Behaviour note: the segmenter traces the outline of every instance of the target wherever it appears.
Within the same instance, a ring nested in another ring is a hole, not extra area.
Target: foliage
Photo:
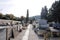
[[[0,14],[0,19],[2,19],[3,18],[3,14],[1,12]]]
[[[43,9],[42,7],[41,15],[41,19],[47,19],[47,17],[48,11],[46,5]]]
[[[7,14],[5,15],[6,19],[13,20],[14,19],[14,15],[12,14]]]
[[[8,14],[2,15],[4,14],[0,13],[0,19],[12,20],[21,21],[21,18],[17,17],[16,17],[12,14]]]
[[[49,20],[52,21],[59,22],[60,23],[59,19],[60,21],[60,1],[55,1],[55,3],[53,3],[51,9],[50,7],[49,14],[51,15],[48,15]],[[50,17],[50,18],[49,19],[49,17]]]

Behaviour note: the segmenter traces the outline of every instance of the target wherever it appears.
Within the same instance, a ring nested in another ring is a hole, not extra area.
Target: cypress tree
[[[29,20],[29,10],[27,9],[26,21],[27,24]]]

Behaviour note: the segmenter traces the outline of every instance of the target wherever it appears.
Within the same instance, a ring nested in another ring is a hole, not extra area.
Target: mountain
[[[35,18],[35,20],[40,19],[42,17],[40,15],[36,15],[36,16],[29,17],[32,19]]]

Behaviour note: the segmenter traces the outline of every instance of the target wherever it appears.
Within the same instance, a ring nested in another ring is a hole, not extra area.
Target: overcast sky
[[[22,16],[26,16],[27,10],[28,8],[29,10],[29,16],[31,16],[40,15],[40,14],[42,7],[44,7],[46,5],[48,9],[50,8],[53,2],[55,2],[55,0],[0,0],[0,12],[4,14],[8,14],[6,13],[11,14],[13,14],[18,17]]]

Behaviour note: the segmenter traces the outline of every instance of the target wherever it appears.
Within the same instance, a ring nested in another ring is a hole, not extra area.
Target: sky
[[[16,17],[25,16],[26,16],[27,12],[27,9],[29,9],[29,16],[32,17],[30,16],[40,15],[41,13],[41,11],[42,7],[47,6],[48,10],[50,8],[53,2],[55,2],[55,0],[0,0],[0,12],[4,14],[12,14],[16,16]]]

